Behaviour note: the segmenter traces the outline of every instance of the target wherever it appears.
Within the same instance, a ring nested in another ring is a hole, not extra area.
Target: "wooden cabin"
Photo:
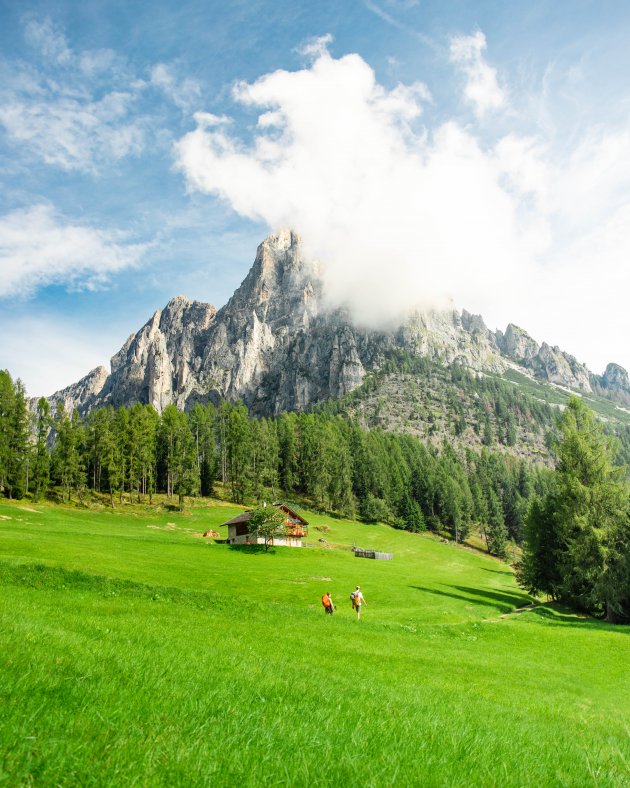
[[[273,541],[274,545],[297,547],[302,547],[302,539],[308,535],[308,522],[284,503],[276,503],[272,505],[285,515],[284,524],[285,533],[280,533]],[[233,544],[264,544],[264,537],[257,537],[249,532],[249,521],[253,511],[247,511],[240,514],[223,524],[228,527],[228,543]]]

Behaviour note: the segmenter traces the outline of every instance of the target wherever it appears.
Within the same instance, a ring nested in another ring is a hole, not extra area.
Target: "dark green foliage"
[[[533,505],[528,519],[523,563],[519,571],[519,578],[523,586],[533,591],[542,591],[588,612],[613,621],[630,620],[630,487],[623,478],[624,469],[612,464],[618,450],[612,437],[605,434],[592,413],[581,400],[572,397],[560,421],[560,438],[556,448],[558,460],[553,486],[540,503]]]
[[[560,571],[560,563],[563,546],[559,537],[559,530],[555,525],[554,496],[550,494],[543,499],[534,499],[531,504],[526,522],[525,533],[525,547],[522,561],[517,567],[516,573],[519,584],[533,594],[543,593],[555,600],[561,595],[562,579]]]
[[[199,474],[198,457],[194,438],[191,432],[187,416],[181,412],[172,404],[165,408],[160,425],[160,440],[159,445],[161,449],[162,470],[166,484],[166,491],[169,496],[177,495],[180,508],[184,508],[184,496],[197,494],[199,490]]]
[[[494,490],[489,490],[488,499],[489,504],[488,508],[487,541],[489,552],[499,557],[506,557],[507,539],[507,529],[505,524],[502,506],[497,494]]]
[[[214,482],[216,478],[218,458],[215,440],[215,408],[211,405],[203,406],[197,402],[189,415],[189,422],[194,441],[198,475],[201,495],[208,496],[212,494]]]
[[[74,490],[81,499],[86,484],[85,463],[85,431],[77,412],[73,412],[69,417],[60,402],[55,415],[54,425],[56,437],[51,459],[54,479],[62,489],[62,496],[64,501],[69,501]]]
[[[50,480],[50,462],[47,443],[52,423],[50,416],[50,407],[46,398],[40,397],[37,404],[35,420],[35,442],[32,475],[35,501],[45,493]]]
[[[406,490],[403,494],[399,508],[399,515],[395,522],[397,526],[414,533],[422,531],[426,529],[424,517],[418,504]]]
[[[0,486],[8,498],[22,498],[28,489],[31,457],[30,421],[24,386],[19,378],[14,384],[8,372],[0,371]]]

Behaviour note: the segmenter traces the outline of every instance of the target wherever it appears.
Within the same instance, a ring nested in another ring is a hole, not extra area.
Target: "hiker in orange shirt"
[[[332,615],[334,611],[335,607],[331,597],[330,592],[326,592],[322,598],[322,603],[324,607],[326,614]]]

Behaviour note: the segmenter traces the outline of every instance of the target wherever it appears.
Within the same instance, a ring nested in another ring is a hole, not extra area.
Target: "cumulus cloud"
[[[117,233],[70,223],[56,214],[49,205],[37,205],[25,209],[17,210],[0,217],[0,298],[16,295],[28,295],[40,286],[56,283],[63,283],[70,286],[94,289],[104,285],[110,275],[133,265],[138,262],[146,247],[139,244],[129,244]]]
[[[478,116],[482,116],[490,110],[496,110],[506,105],[506,96],[498,82],[497,71],[486,63],[483,54],[487,46],[485,36],[480,30],[469,36],[457,36],[450,39],[450,58],[461,70],[465,78],[464,93],[466,100],[472,104]]]
[[[177,143],[177,161],[191,189],[218,196],[242,216],[266,223],[272,229],[290,225],[302,233],[308,252],[323,262],[331,306],[346,304],[362,322],[373,325],[397,319],[411,307],[443,305],[452,297],[458,306],[482,312],[492,327],[517,321],[538,339],[558,343],[598,368],[609,358],[629,361],[624,342],[630,328],[625,301],[628,290],[627,261],[630,257],[630,136],[626,131],[589,133],[571,147],[557,148],[543,136],[523,136],[514,132],[488,142],[487,135],[451,120],[429,127],[421,115],[430,92],[422,83],[385,89],[367,63],[356,54],[335,59],[323,48],[310,67],[293,72],[277,71],[234,87],[233,100],[258,116],[252,139],[246,142],[224,116],[197,114],[198,127]],[[469,73],[467,98],[481,113],[506,101],[497,84],[496,73],[482,62],[485,38],[478,33],[451,41],[451,58]],[[604,344],[598,338],[612,311],[619,327]]]
[[[501,168],[470,133],[451,121],[430,132],[418,124],[429,91],[424,84],[399,85],[390,91],[379,85],[370,66],[356,54],[335,59],[323,50],[310,68],[295,72],[278,71],[234,88],[234,100],[259,112],[258,133],[249,147],[231,133],[231,127],[201,125],[178,144],[178,161],[192,188],[222,196],[243,216],[265,221],[271,228],[290,224],[300,230],[310,251],[325,263],[330,302],[348,304],[360,320],[373,323],[394,318],[403,310],[421,304],[445,303],[449,297],[483,291],[488,276],[507,285],[512,271],[526,255],[532,242],[529,222],[519,220],[513,199],[500,183]]]

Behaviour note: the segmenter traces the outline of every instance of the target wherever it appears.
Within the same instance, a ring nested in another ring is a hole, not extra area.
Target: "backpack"
[[[352,592],[350,595],[350,599],[353,604],[354,605],[356,594],[356,592]]]
[[[322,603],[324,607],[330,607],[332,603],[330,599],[326,593],[322,598]]]

